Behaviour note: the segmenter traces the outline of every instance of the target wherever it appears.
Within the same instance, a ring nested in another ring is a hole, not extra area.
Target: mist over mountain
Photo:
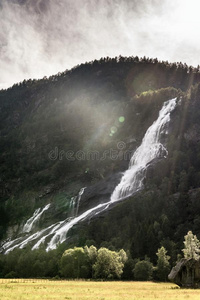
[[[195,0],[160,1],[156,0],[149,1],[93,0],[78,1],[62,0],[58,1],[48,0],[0,0],[0,7],[0,88],[6,88],[25,79],[42,78],[71,68],[78,64],[107,56],[112,57],[120,55],[127,56],[140,54],[140,56],[157,57],[162,60],[177,61],[197,66],[199,62],[199,37],[198,32],[199,26],[198,7],[199,3]]]

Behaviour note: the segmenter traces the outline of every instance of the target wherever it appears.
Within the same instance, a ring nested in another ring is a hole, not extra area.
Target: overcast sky
[[[78,64],[108,56],[112,57],[120,55],[129,56],[146,56],[171,61],[181,61],[194,66],[200,65],[200,0],[0,0],[0,89],[7,87],[26,78],[40,78],[61,72]]]

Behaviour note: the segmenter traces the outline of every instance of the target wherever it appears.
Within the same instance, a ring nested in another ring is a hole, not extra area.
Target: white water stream
[[[174,109],[176,105],[176,99],[172,99],[172,100],[165,102],[162,108],[159,113],[158,119],[149,127],[143,139],[141,145],[137,149],[133,155],[130,161],[128,170],[124,174],[120,182],[115,189],[110,200],[114,202],[128,197],[142,188],[146,170],[148,165],[153,159],[165,156],[167,155],[167,149],[161,144],[160,139],[162,133],[166,133],[166,125],[170,120],[170,114]]]
[[[45,211],[49,209],[50,205],[51,204],[47,204],[43,209],[39,208],[34,212],[33,216],[29,219],[27,221],[24,226],[22,231],[23,233],[27,232],[27,233],[31,231],[36,223],[38,222],[41,216],[44,212]]]

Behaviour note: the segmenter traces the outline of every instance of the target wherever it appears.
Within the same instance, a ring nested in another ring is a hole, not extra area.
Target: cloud
[[[197,64],[199,45],[195,42],[196,36],[191,34],[192,27],[187,23],[188,30],[185,37],[183,28],[185,23],[178,13],[186,0],[181,1],[157,0],[124,1],[120,0],[58,0],[0,0],[0,88],[9,86],[26,78],[40,78],[44,76],[48,76],[72,67],[80,63],[105,56],[132,55],[156,57],[173,61],[183,61],[188,63]],[[194,56],[190,55],[193,50]],[[182,24],[182,28],[177,25]],[[190,41],[188,46],[187,39]],[[183,47],[184,51],[179,50]]]

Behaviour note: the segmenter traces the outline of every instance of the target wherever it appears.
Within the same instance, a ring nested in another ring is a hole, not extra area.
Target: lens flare
[[[111,129],[111,133],[114,134],[116,133],[118,129],[117,128],[116,126],[112,126]]]
[[[125,121],[125,117],[124,116],[120,116],[119,118],[119,122],[122,123]]]

